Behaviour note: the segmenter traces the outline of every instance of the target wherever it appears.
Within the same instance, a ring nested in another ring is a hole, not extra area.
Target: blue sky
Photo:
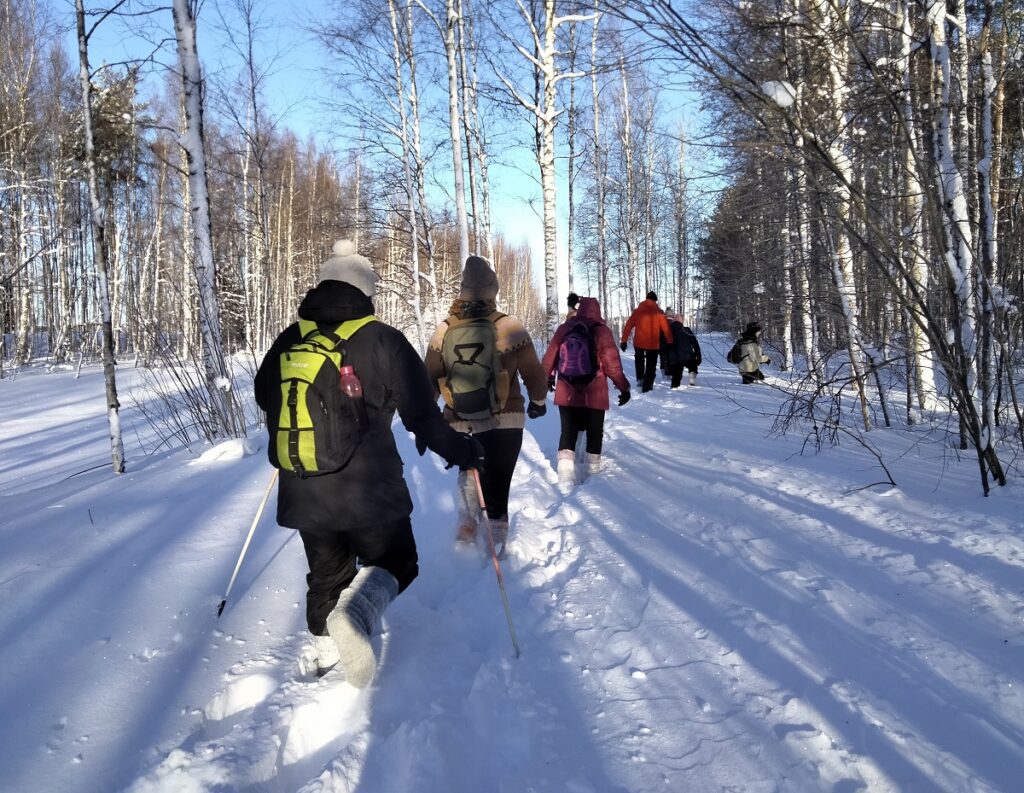
[[[324,71],[330,66],[325,52],[309,31],[318,20],[329,19],[347,5],[341,0],[298,0],[286,3],[265,1],[256,12],[262,23],[257,36],[257,60],[271,65],[263,96],[275,118],[302,137],[312,135],[324,146],[343,151],[352,144],[347,131],[357,134],[357,126],[341,123],[337,116],[323,110],[330,88]],[[493,152],[490,174],[492,189],[492,214],[494,225],[512,243],[526,242],[533,252],[536,282],[542,283],[543,237],[538,169],[531,148],[507,142],[501,152]],[[129,35],[123,22],[110,18],[96,33],[90,45],[93,68],[103,62],[115,62],[142,55],[154,49],[150,42],[173,35],[170,8],[149,18],[149,36]],[[208,79],[231,78],[240,68],[240,60],[232,49],[223,30],[225,17],[230,24],[230,2],[205,2],[200,10],[198,38],[199,53]],[[564,160],[560,160],[559,227],[560,295],[567,292],[565,193]],[[677,97],[678,115],[685,117],[684,105],[693,106],[695,97],[673,91],[670,96]],[[174,66],[175,58],[172,41],[167,41],[159,57],[161,64]],[[154,89],[166,79],[163,69],[155,69],[152,81]],[[529,121],[523,117],[524,137],[529,142]],[[559,155],[565,156],[564,144],[560,142]]]

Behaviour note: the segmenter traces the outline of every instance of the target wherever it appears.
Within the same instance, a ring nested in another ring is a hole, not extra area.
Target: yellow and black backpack
[[[315,476],[340,470],[349,462],[364,433],[353,414],[351,400],[342,393],[340,386],[340,368],[345,362],[345,343],[357,330],[376,320],[372,315],[358,319],[346,321],[335,327],[325,327],[309,320],[299,320],[301,339],[279,355],[279,388],[271,390],[267,421],[270,438],[268,453],[270,463],[274,466],[302,477]]]

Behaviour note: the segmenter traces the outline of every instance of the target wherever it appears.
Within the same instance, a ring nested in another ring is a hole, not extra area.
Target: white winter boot
[[[312,636],[310,644],[305,647],[299,658],[298,664],[300,673],[304,676],[310,677],[314,676],[321,677],[331,670],[338,662],[340,658],[336,644],[328,634],[324,636]]]
[[[602,468],[602,458],[600,454],[595,454],[587,453],[586,458],[586,469],[588,476],[599,474]]]
[[[696,384],[697,372],[691,371],[689,374],[688,382],[689,386],[695,386]]]
[[[377,661],[369,638],[387,607],[398,594],[399,583],[386,569],[374,566],[362,567],[349,586],[343,590],[335,607],[327,618],[328,633],[337,647],[340,664],[345,672],[347,682],[357,688],[365,688],[373,680],[377,667]]]
[[[569,449],[558,450],[557,466],[558,482],[559,490],[563,493],[567,493],[576,483],[575,454],[573,450]]]

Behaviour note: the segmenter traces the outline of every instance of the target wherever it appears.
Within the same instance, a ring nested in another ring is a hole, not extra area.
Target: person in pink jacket
[[[579,302],[576,315],[558,327],[542,359],[542,367],[548,376],[549,387],[555,387],[554,404],[559,407],[561,426],[557,466],[560,488],[565,491],[575,483],[575,448],[580,432],[586,432],[587,471],[590,475],[600,472],[604,419],[609,406],[608,378],[619,391],[618,405],[624,405],[630,399],[630,385],[624,374],[613,334],[602,318],[599,302],[595,298],[583,297]],[[589,331],[596,367],[595,377],[587,383],[573,384],[563,377],[554,378],[559,369],[559,357],[564,341],[571,332],[578,332],[579,322]]]

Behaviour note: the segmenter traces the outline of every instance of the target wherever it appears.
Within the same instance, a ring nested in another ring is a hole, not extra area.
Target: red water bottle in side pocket
[[[353,366],[349,365],[340,366],[340,389],[348,398],[351,414],[359,435],[364,434],[368,427],[368,417],[364,400],[361,382],[356,375]]]

